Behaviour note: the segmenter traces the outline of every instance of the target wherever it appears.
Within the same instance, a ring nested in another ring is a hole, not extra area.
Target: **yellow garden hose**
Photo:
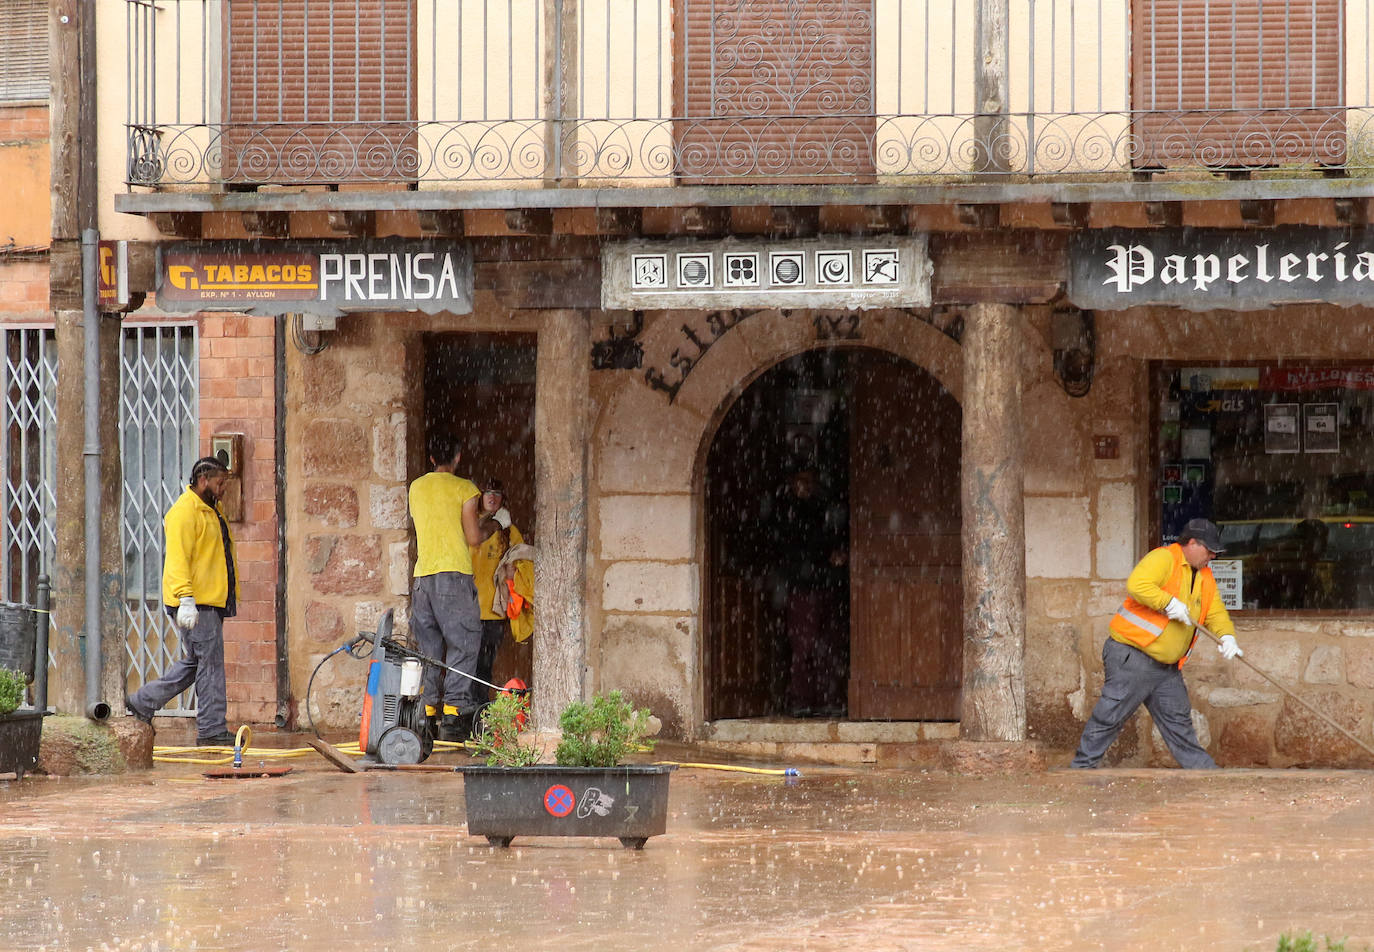
[[[670,765],[684,768],[707,769],[748,773],[774,776],[799,777],[801,772],[795,767],[779,768],[760,768],[722,764],[657,761],[654,765]]]

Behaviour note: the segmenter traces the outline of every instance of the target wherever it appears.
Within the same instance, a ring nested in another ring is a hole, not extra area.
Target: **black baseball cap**
[[[1193,518],[1184,526],[1179,535],[1180,542],[1196,539],[1213,553],[1220,554],[1225,551],[1220,536],[1220,531],[1215,524],[1205,518]]]

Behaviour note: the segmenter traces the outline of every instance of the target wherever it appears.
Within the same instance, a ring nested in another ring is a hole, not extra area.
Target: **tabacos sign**
[[[1367,237],[1364,231],[1295,227],[1245,231],[1194,229],[1136,231],[1113,229],[1076,233],[1071,246],[1069,299],[1080,308],[1110,310],[1145,305],[1170,305],[1195,310],[1260,308],[1285,303],[1327,302],[1345,305],[1367,304],[1374,292],[1374,233]]]
[[[463,314],[472,311],[473,275],[471,254],[465,245],[446,242],[389,239],[370,242],[192,242],[163,245],[158,248],[157,305],[163,310],[178,314],[217,309],[264,315],[304,312],[325,315],[364,310],[414,310]]]

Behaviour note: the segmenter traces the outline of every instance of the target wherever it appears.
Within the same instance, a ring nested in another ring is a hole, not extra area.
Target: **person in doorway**
[[[149,725],[153,715],[171,699],[195,684],[197,712],[197,746],[232,746],[234,739],[227,729],[227,693],[224,661],[223,620],[236,614],[238,581],[232,536],[219,503],[228,477],[227,467],[214,456],[197,459],[191,470],[188,486],[165,515],[165,556],[163,576],[163,598],[166,610],[181,631],[182,657],[158,679],[148,683],[124,700],[128,712]]]
[[[1071,765],[1076,768],[1095,768],[1126,722],[1143,702],[1177,762],[1184,768],[1216,768],[1216,763],[1199,743],[1191,719],[1191,702],[1180,671],[1197,638],[1193,619],[1220,637],[1219,652],[1227,661],[1243,655],[1234,636],[1234,626],[1224,606],[1208,563],[1223,551],[1218,528],[1206,519],[1194,518],[1185,525],[1176,543],[1151,550],[1135,567],[1127,579],[1128,596],[1110,623],[1110,632],[1102,651],[1105,680],[1100,697],[1086,725]]]
[[[474,483],[455,474],[461,458],[461,447],[456,438],[432,435],[428,452],[432,471],[416,479],[409,488],[409,513],[415,529],[417,554],[412,588],[411,622],[422,653],[464,673],[476,675],[482,632],[470,547],[481,543],[496,529],[496,523],[481,511],[481,494]],[[472,736],[473,718],[484,697],[479,684],[457,673],[428,664],[424,671],[423,690],[426,714],[432,724],[438,718],[437,738],[444,741],[461,742]]]
[[[774,527],[769,537],[779,546],[780,592],[790,652],[790,672],[786,692],[786,713],[799,717],[838,715],[843,710],[843,659],[841,655],[845,633],[839,630],[843,614],[842,594],[847,581],[848,541],[845,511],[827,497],[816,469],[806,465],[792,475],[773,513]]]
[[[481,512],[495,523],[496,529],[480,544],[472,547],[472,557],[474,580],[477,590],[481,617],[482,635],[476,670],[477,676],[485,681],[491,682],[497,651],[511,630],[510,620],[503,609],[498,611],[496,605],[497,585],[496,572],[505,555],[512,547],[523,544],[524,539],[519,529],[512,524],[511,514],[505,506],[504,484],[498,479],[489,479],[483,483],[481,499]],[[478,688],[487,699],[487,689],[478,684]]]

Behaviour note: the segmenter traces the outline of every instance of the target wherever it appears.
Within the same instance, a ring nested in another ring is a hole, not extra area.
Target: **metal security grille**
[[[162,517],[183,490],[187,473],[196,456],[198,420],[198,355],[196,325],[126,326],[122,343],[120,421],[123,478],[121,540],[125,555],[124,576],[129,689],[133,690],[157,676],[181,656],[180,637],[162,607],[161,578],[164,553]],[[194,714],[194,689],[190,689],[164,708],[163,714]]]
[[[50,573],[55,550],[56,390],[57,355],[54,332],[50,329],[8,329],[4,330],[3,409],[4,440],[0,443],[5,477],[0,484],[0,502],[4,515],[4,543],[0,558],[0,596],[6,601],[36,605],[38,576]]]

